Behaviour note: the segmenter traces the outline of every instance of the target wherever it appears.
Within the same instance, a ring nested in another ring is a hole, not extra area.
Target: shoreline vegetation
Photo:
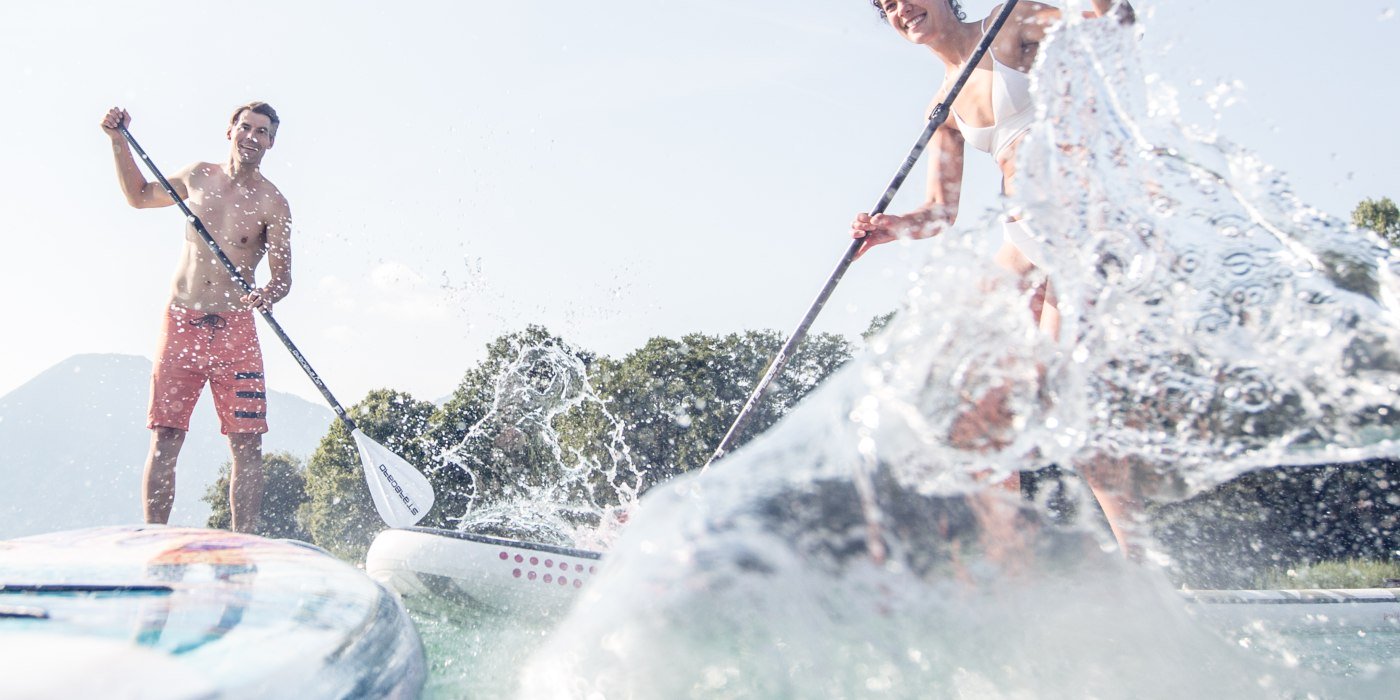
[[[1258,589],[1356,589],[1383,588],[1400,588],[1400,560],[1371,560],[1352,558],[1343,560],[1323,561],[1312,564],[1276,568],[1263,572],[1255,578],[1253,588]]]

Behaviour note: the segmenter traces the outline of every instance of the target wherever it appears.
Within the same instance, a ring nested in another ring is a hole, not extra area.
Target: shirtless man
[[[271,105],[255,101],[235,109],[226,133],[232,147],[225,163],[197,162],[168,177],[169,183],[201,221],[245,279],[250,281],[265,254],[272,274],[267,284],[246,295],[191,223],[185,226],[184,245],[174,278],[153,373],[147,426],[154,432],[142,482],[145,522],[166,523],[173,505],[176,461],[188,429],[190,416],[204,384],[208,382],[232,455],[230,500],[233,530],[252,533],[260,511],[263,489],[262,436],[267,430],[263,366],[252,310],[268,310],[288,294],[291,286],[290,211],[285,197],[260,173],[260,163],[275,141],[279,120]],[[101,122],[112,143],[119,183],[128,203],[135,208],[155,208],[175,205],[161,184],[146,180],[119,128],[131,123],[126,110],[112,108]]]

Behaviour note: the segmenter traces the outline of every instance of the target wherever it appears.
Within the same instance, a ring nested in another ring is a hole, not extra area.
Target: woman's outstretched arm
[[[1093,0],[1092,4],[1099,17],[1114,17],[1122,24],[1131,24],[1135,22],[1135,13],[1128,0]]]

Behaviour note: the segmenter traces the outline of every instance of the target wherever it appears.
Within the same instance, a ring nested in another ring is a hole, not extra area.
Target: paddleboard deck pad
[[[85,529],[0,541],[0,658],[6,659],[5,697],[204,698],[417,698],[426,676],[421,643],[397,596],[353,567],[308,544],[219,531],[151,525]]]
[[[412,527],[382,531],[373,542],[366,558],[366,572],[408,598],[425,595],[436,595],[461,603],[487,607],[506,613],[550,616],[565,611],[596,572],[600,554],[593,551],[525,542],[467,532],[429,528]]]

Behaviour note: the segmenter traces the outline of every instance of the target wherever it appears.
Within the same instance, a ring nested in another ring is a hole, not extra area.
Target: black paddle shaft
[[[125,126],[121,124],[118,128],[174,202],[181,210],[190,224],[199,234],[234,280],[248,293],[254,293],[255,289],[227,256],[204,226],[199,218],[190,209]],[[268,309],[259,307],[263,318],[295,359],[349,430],[353,432],[356,427],[353,421],[332,394]]]
[[[857,238],[849,246],[800,323],[776,355],[705,467],[723,457],[742,434],[772,382],[778,377],[791,357],[860,250],[863,240]],[[870,214],[876,215],[884,212],[922,154],[934,134],[943,124],[950,114],[951,106],[1014,8],[1018,0],[1008,0],[978,44],[944,99],[934,107],[925,127]]]

